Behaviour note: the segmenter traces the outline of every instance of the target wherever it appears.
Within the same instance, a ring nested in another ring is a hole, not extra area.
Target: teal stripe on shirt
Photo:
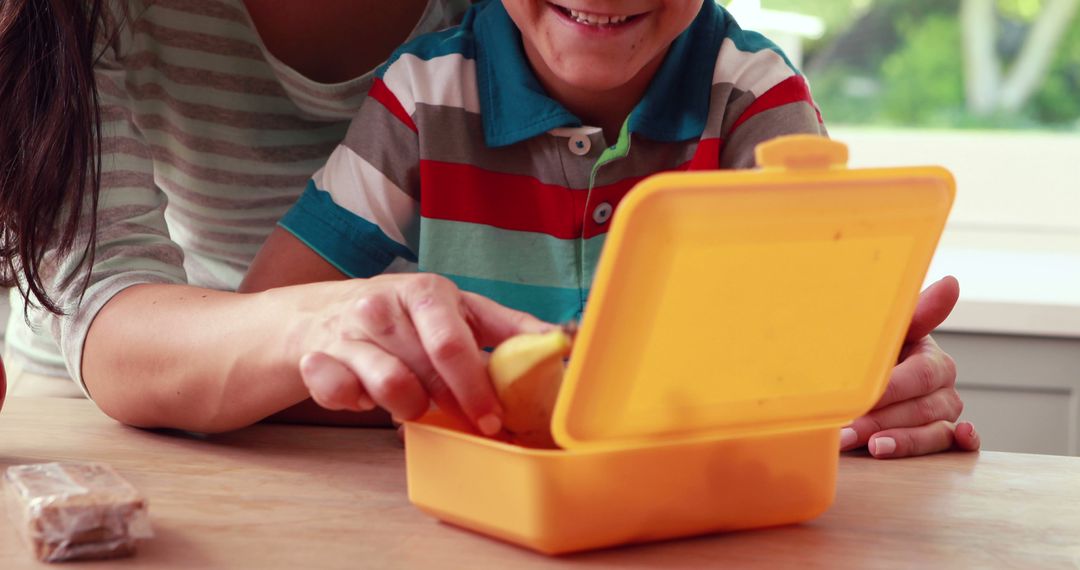
[[[420,249],[421,270],[445,274],[452,274],[490,280],[558,288],[579,289],[577,265],[580,261],[582,242],[578,240],[564,240],[540,233],[508,230],[480,224],[425,218],[421,218]],[[586,289],[591,279],[607,234],[601,234],[585,241]]]
[[[309,181],[304,193],[278,224],[302,241],[338,269],[350,277],[371,277],[381,274],[398,256],[414,263],[417,257],[405,246],[391,239],[376,225],[358,216],[335,203],[329,193],[318,189],[313,181]]]
[[[391,54],[390,58],[375,71],[375,77],[382,78],[393,64],[404,55],[411,55],[425,61],[448,55],[458,54],[467,59],[475,59],[474,43],[472,37],[472,24],[477,12],[491,0],[485,0],[470,8],[464,15],[460,24],[448,29],[423,35],[412,40],[401,46]]]
[[[446,274],[441,274],[451,280],[462,290],[479,294],[508,307],[529,313],[542,320],[553,323],[561,323],[573,320],[579,320],[581,315],[581,295],[577,289],[566,289],[518,284]]]

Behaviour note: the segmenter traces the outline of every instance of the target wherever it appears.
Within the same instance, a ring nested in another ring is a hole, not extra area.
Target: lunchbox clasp
[[[846,168],[848,160],[848,147],[844,144],[819,135],[788,135],[771,140],[756,147],[756,157],[759,167],[768,170],[825,170]]]

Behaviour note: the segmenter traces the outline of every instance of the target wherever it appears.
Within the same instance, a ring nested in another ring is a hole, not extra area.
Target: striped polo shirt
[[[235,290],[262,243],[300,195],[306,181],[321,167],[344,137],[374,78],[373,71],[344,82],[330,84],[313,81],[274,57],[263,42],[242,0],[106,0],[103,4],[108,34],[99,39],[100,56],[94,66],[101,107],[101,192],[94,266],[79,265],[81,247],[63,258],[50,253],[44,278],[50,293],[68,312],[60,317],[38,310],[30,310],[31,329],[25,322],[19,292],[14,290],[7,339],[8,355],[27,372],[78,379],[84,342],[92,320],[109,300],[129,286],[147,283],[187,284],[219,290]],[[429,0],[410,38],[457,24],[469,5],[468,0]]]
[[[368,277],[388,272],[422,271],[444,275],[462,288],[551,322],[580,318],[612,215],[627,192],[644,177],[663,171],[753,167],[755,145],[783,133],[825,133],[806,81],[774,45],[757,33],[742,30],[723,8],[707,0],[690,26],[675,40],[645,94],[625,122],[617,141],[607,141],[601,129],[586,124],[545,93],[527,62],[520,34],[499,1],[482,2],[469,10],[459,26],[406,43],[381,69],[346,137],[280,224],[349,277]]]

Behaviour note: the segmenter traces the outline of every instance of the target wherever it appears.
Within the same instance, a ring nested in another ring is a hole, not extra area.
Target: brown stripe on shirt
[[[157,83],[138,84],[129,80],[126,84],[126,92],[136,101],[141,102],[157,100],[163,102],[171,109],[184,117],[228,127],[246,130],[311,130],[328,128],[327,122],[307,120],[296,115],[230,109],[208,104],[183,101],[169,95],[163,86]],[[344,129],[343,125],[333,125],[331,128]]]
[[[758,144],[786,134],[794,132],[826,134],[824,126],[820,124],[816,108],[810,102],[798,101],[760,112],[742,123],[730,136],[721,153],[720,168],[752,168],[756,166],[756,159],[753,150]]]
[[[733,126],[756,99],[753,93],[739,89],[733,83],[719,83],[713,85],[710,100],[710,109],[724,109],[723,114],[716,114],[710,113],[703,137],[725,139]]]
[[[309,176],[302,173],[272,174],[259,174],[221,169],[198,164],[184,158],[172,149],[161,145],[150,145],[155,162],[166,164],[193,178],[215,183],[252,187],[273,188],[299,188],[305,184]]]
[[[233,5],[215,0],[153,0],[153,7],[162,8],[213,18],[239,23],[248,24],[247,13]]]
[[[481,116],[458,107],[418,104],[414,115],[416,123],[423,126],[420,147],[421,159],[456,164],[467,164],[491,172],[530,177],[544,184],[564,186],[576,190],[588,190],[588,177],[584,176],[569,180],[559,156],[569,142],[569,138],[544,135],[518,144],[489,149],[484,139]],[[596,185],[603,185],[629,177],[645,176],[690,161],[699,143],[697,138],[680,143],[658,143],[634,135],[632,142],[634,151],[632,160],[616,160],[598,170]],[[346,144],[376,146],[370,136],[364,137],[362,133],[346,139]]]
[[[159,176],[156,181],[162,188],[167,190],[174,201],[179,200],[194,205],[209,208],[236,210],[267,208],[279,209],[281,213],[295,202],[303,188],[302,184],[291,188],[294,191],[283,194],[271,194],[255,192],[235,192],[235,197],[211,194],[204,191],[197,191],[168,176]]]
[[[108,188],[136,187],[147,188],[151,188],[154,184],[153,173],[133,170],[109,170],[101,173],[101,188]]]
[[[170,201],[169,206],[169,216],[180,217],[205,225],[213,225],[243,228],[256,228],[267,230],[273,227],[283,214],[279,215],[275,214],[267,217],[255,217],[235,218],[199,213],[175,201]]]
[[[167,134],[178,143],[190,150],[223,157],[279,164],[314,160],[325,158],[335,146],[331,139],[314,144],[299,144],[284,146],[259,146],[248,144],[240,144],[207,137],[192,135],[185,132],[177,125],[160,114],[137,114],[135,122],[141,130],[152,130]]]
[[[104,135],[102,139],[100,152],[103,156],[110,154],[124,154],[147,160],[152,160],[151,149],[144,141],[127,136],[117,135],[112,135],[107,132],[107,127],[102,129],[105,131]]]
[[[419,164],[420,156],[418,146],[417,135],[381,104],[372,99],[368,99],[357,114],[342,144],[381,173],[400,190],[415,200],[420,198]],[[380,133],[377,137],[371,133]]]
[[[263,61],[262,51],[259,46],[243,39],[232,38],[211,34],[178,29],[156,24],[146,19],[141,19],[133,25],[132,29],[137,33],[144,33],[152,36],[158,44],[208,54]]]
[[[131,71],[143,71],[150,69],[157,71],[164,78],[177,84],[193,86],[251,95],[258,95],[274,97],[287,97],[284,89],[275,79],[261,77],[245,76],[167,63],[158,54],[151,52],[141,52],[131,56],[127,63],[127,69]]]

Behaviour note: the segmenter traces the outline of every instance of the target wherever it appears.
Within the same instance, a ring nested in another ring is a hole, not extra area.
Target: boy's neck
[[[582,120],[584,124],[600,127],[609,146],[615,144],[622,125],[633,109],[643,97],[652,79],[660,67],[666,55],[666,50],[660,54],[628,82],[614,89],[603,91],[591,91],[568,84],[557,77],[544,63],[541,57],[526,42],[525,49],[527,58],[538,79],[549,95]]]

